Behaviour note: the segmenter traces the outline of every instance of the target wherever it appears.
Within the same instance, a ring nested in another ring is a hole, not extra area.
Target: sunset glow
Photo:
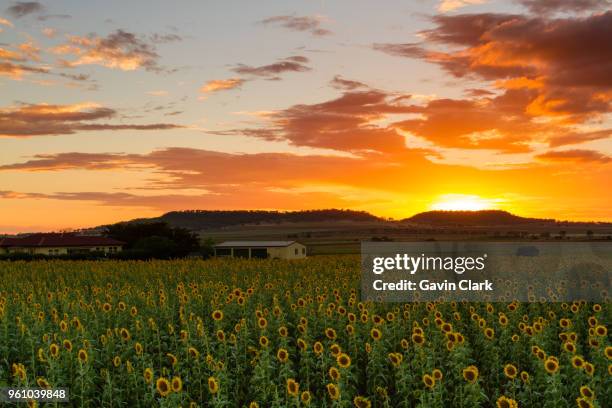
[[[474,211],[495,209],[496,205],[494,200],[484,199],[478,196],[471,195],[451,194],[440,196],[439,200],[431,205],[431,210],[454,211]]]
[[[239,7],[227,2],[80,2],[57,0],[0,6],[0,233],[85,227],[187,209],[260,209],[293,210],[331,208],[362,210],[384,217],[404,218],[429,209],[470,210],[500,208],[523,216],[588,221],[612,221],[612,106],[612,85],[609,71],[612,61],[612,13],[599,2],[567,2],[499,1],[389,1],[372,13],[372,2],[345,0],[330,2],[245,2]]]

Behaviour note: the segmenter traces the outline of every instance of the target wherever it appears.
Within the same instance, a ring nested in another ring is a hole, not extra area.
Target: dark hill
[[[192,230],[199,230],[249,224],[276,223],[327,222],[340,221],[367,222],[382,221],[382,219],[363,211],[341,210],[333,209],[285,212],[275,211],[211,211],[207,210],[173,211],[156,218],[135,220],[131,222],[166,222],[172,226],[186,228]]]
[[[484,210],[480,211],[433,211],[423,212],[401,221],[423,224],[446,225],[484,226],[507,225],[519,225],[532,224],[553,223],[556,221],[552,219],[527,218],[514,215],[506,211],[496,210]]]

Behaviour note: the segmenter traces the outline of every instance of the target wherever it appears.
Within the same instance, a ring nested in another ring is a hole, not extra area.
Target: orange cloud
[[[596,151],[579,149],[573,149],[575,150],[552,151],[536,156],[539,160],[554,162],[570,162],[587,163],[591,162],[604,163],[608,163],[612,161],[611,157]]]
[[[73,134],[78,131],[87,130],[123,130],[127,129],[146,130],[155,130],[176,128],[180,125],[162,123],[152,124],[118,124],[98,123],[102,119],[110,119],[116,116],[117,112],[111,108],[103,107],[93,103],[68,105],[32,104],[0,109],[0,137],[24,137],[48,135]]]
[[[246,81],[240,78],[230,78],[226,79],[213,80],[209,81],[201,87],[200,91],[204,93],[216,92],[225,90],[229,90],[233,89],[238,88]]]
[[[152,71],[157,71],[161,69],[158,64],[159,57],[154,46],[143,39],[132,33],[121,30],[117,30],[105,37],[100,37],[92,35],[86,37],[78,36],[70,36],[68,43],[53,48],[52,52],[59,55],[71,55],[76,58],[68,61],[63,61],[64,65],[71,67],[92,64],[129,71],[141,68]]]

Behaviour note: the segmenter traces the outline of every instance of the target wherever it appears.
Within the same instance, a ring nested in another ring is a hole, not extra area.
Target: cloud
[[[240,78],[231,78],[225,79],[213,80],[209,81],[201,87],[200,92],[205,93],[216,92],[238,88],[246,81]]]
[[[16,18],[21,18],[30,14],[37,13],[44,11],[44,7],[41,3],[37,2],[21,2],[17,1],[11,6],[6,9],[6,12],[10,15]]]
[[[306,16],[284,15],[280,15],[267,18],[259,22],[265,25],[277,25],[293,31],[305,32],[309,32],[314,36],[324,36],[332,34],[330,30],[322,28],[321,25],[324,18],[319,16]]]
[[[611,4],[609,0],[518,0],[519,3],[529,9],[532,13],[539,14],[546,14],[558,12],[571,12],[575,13],[588,11],[601,10],[608,8]]]
[[[0,76],[6,76],[12,79],[17,80],[21,79],[25,73],[47,74],[49,70],[45,68],[40,68],[27,65],[23,64],[19,64],[8,61],[0,61]]]
[[[400,97],[377,90],[368,89],[357,91],[348,91],[338,98],[312,105],[300,104],[267,115],[268,126],[264,128],[236,129],[227,131],[231,134],[240,134],[272,141],[287,141],[296,146],[302,146],[331,149],[351,152],[378,151],[388,152],[405,150],[404,138],[392,127],[375,123],[385,119],[388,115],[414,113],[414,108],[403,104]]]
[[[370,88],[365,84],[358,81],[344,79],[340,75],[336,75],[330,82],[330,84],[333,88],[341,90],[350,91],[358,89],[363,89]]]
[[[488,0],[442,0],[438,6],[438,10],[443,13],[451,11],[471,5],[481,4],[486,2]]]
[[[10,21],[4,18],[0,17],[0,25],[8,26],[9,27],[13,27],[13,23]]]
[[[85,37],[79,36],[70,36],[67,43],[53,48],[52,52],[58,55],[72,55],[75,59],[62,61],[65,66],[72,67],[92,64],[129,71],[143,68],[149,71],[161,71],[158,62],[159,57],[154,46],[150,43],[132,33],[121,30],[117,30],[105,37],[90,35]]]
[[[589,150],[573,149],[575,150],[554,151],[550,151],[536,156],[539,160],[554,162],[571,162],[586,163],[590,162],[603,163],[609,163],[612,159],[611,157],[599,152],[593,150]]]
[[[287,72],[306,72],[312,69],[306,65],[309,61],[305,56],[293,56],[291,57],[285,58],[274,63],[257,67],[240,64],[231,70],[238,74],[252,76],[269,78],[270,79],[279,79],[277,75]]]
[[[423,59],[439,65],[446,71],[457,78],[480,79],[493,82],[495,86],[504,89],[530,88],[537,90],[523,108],[533,117],[542,116],[563,116],[569,121],[582,122],[600,114],[609,112],[612,95],[612,43],[607,39],[612,37],[612,11],[581,18],[552,19],[508,14],[464,14],[452,16],[439,15],[433,17],[435,28],[421,32],[425,39],[423,43],[389,44],[374,44],[373,48],[391,55]],[[437,50],[435,46],[444,46],[443,50]]]
[[[555,136],[550,139],[549,142],[550,147],[558,147],[568,145],[583,143],[596,140],[606,139],[612,137],[612,129],[605,129],[603,130],[594,131],[588,132],[571,132],[564,134],[560,136]]]
[[[53,135],[73,134],[79,131],[94,130],[161,130],[182,127],[179,125],[162,123],[150,124],[117,124],[99,123],[98,120],[106,120],[116,117],[117,112],[110,108],[104,107],[91,103],[64,105],[36,104],[22,105],[16,107],[0,109],[0,137],[23,137]]]

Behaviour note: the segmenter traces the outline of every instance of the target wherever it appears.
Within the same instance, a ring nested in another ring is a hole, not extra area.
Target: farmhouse
[[[292,259],[306,258],[306,246],[295,241],[227,241],[214,246],[215,256],[220,257],[253,258]]]
[[[107,237],[78,235],[73,233],[38,233],[20,237],[10,237],[0,238],[0,254],[24,253],[29,254],[55,255],[78,254],[93,252],[116,253],[122,250],[124,243]]]

